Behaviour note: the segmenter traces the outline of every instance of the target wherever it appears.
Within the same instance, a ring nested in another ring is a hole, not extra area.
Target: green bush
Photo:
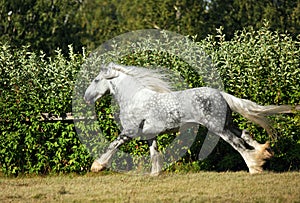
[[[60,50],[57,50],[55,56],[47,59],[43,53],[36,54],[28,51],[28,46],[18,50],[13,50],[9,45],[1,44],[0,59],[1,78],[0,81],[0,91],[1,95],[0,100],[1,111],[0,122],[0,164],[4,173],[11,174],[17,174],[21,172],[34,172],[39,173],[85,171],[88,164],[89,156],[85,149],[80,143],[75,132],[73,123],[64,123],[60,122],[50,123],[40,121],[40,114],[45,112],[60,115],[67,112],[71,112],[71,99],[73,84],[73,78],[82,63],[82,56],[74,54],[70,46],[70,56],[67,58],[62,55]]]
[[[7,174],[32,173],[75,172],[86,172],[91,164],[92,157],[81,143],[77,135],[72,122],[40,122],[40,113],[52,113],[58,115],[72,111],[72,92],[76,75],[85,59],[85,54],[74,54],[70,46],[69,55],[65,58],[58,49],[54,57],[48,58],[42,53],[30,52],[27,47],[15,50],[6,44],[1,44],[0,59],[1,76],[0,81],[0,104],[1,108],[0,121],[0,164],[3,172]],[[263,105],[272,104],[289,104],[294,105],[300,103],[299,50],[299,41],[295,41],[287,34],[280,34],[270,31],[266,26],[257,31],[249,30],[238,31],[232,40],[226,42],[221,28],[216,37],[210,36],[204,40],[197,43],[210,57],[219,71],[226,91],[238,97],[249,99]],[[272,170],[299,170],[300,160],[300,117],[299,113],[272,117],[275,127],[278,131],[278,138],[272,141],[272,146],[275,151],[275,156],[267,166]],[[197,156],[204,139],[200,134],[205,134],[205,129],[201,129],[196,141],[181,160],[168,168],[168,170],[235,170],[246,169],[241,157],[226,143],[221,141],[210,156],[205,161],[198,161]],[[203,85],[202,76],[197,74],[185,61],[169,53],[148,51],[144,52],[137,51],[129,54],[120,59],[120,63],[128,65],[150,65],[166,67],[180,73],[191,88]],[[112,140],[118,135],[119,131],[111,115],[110,98],[108,97],[99,102],[96,107],[101,129],[108,140]],[[234,115],[234,120],[241,128],[250,130],[256,140],[263,142],[269,139],[265,131],[242,118],[238,115]],[[137,155],[148,153],[148,149],[144,142],[136,140],[122,147],[124,151]],[[176,137],[163,135],[158,138],[161,150]]]
[[[200,42],[198,46],[203,46],[218,68],[220,72],[224,85],[225,91],[241,98],[249,99],[262,105],[268,105],[273,104],[277,105],[288,104],[293,105],[300,104],[300,56],[299,41],[294,41],[290,35],[270,31],[266,22],[264,27],[255,32],[253,29],[236,32],[234,38],[229,41],[224,41],[225,37],[222,33],[222,28],[218,30],[217,39],[210,36],[204,41]],[[300,134],[299,130],[300,122],[300,112],[294,114],[277,116],[272,118],[274,122],[274,126],[278,132],[277,140],[271,140],[272,146],[275,152],[275,156],[268,165],[271,170],[299,170],[300,160]],[[235,116],[235,121],[241,129],[248,129],[257,141],[264,142],[269,139],[265,131],[249,122],[239,116]],[[223,166],[219,165],[220,158],[225,157],[235,159],[235,157],[227,148],[221,147],[216,150],[222,152],[219,154],[212,154],[210,158],[218,161],[212,164],[218,170],[224,170]],[[232,161],[230,169],[234,168],[239,169],[241,163]]]

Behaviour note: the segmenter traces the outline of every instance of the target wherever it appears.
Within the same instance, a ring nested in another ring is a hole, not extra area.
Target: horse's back
[[[228,110],[228,106],[225,100],[221,94],[220,95],[220,90],[207,87],[201,87],[199,88],[195,88],[182,91],[176,92],[178,99],[182,105],[181,110],[183,113],[182,122],[185,123],[193,122],[201,124],[209,128],[217,128],[220,126],[224,127],[226,120],[226,115]]]

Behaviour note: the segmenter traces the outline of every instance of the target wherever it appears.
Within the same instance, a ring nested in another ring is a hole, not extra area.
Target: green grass
[[[96,174],[90,173],[81,176],[75,175],[68,175],[25,177],[12,178],[0,177],[0,202],[273,202],[300,202],[300,172],[278,173],[265,173],[257,175],[251,175],[245,172],[229,172],[223,173],[209,172],[205,172],[182,174],[173,174],[167,173],[158,177],[154,177],[138,175],[117,174],[104,172]]]

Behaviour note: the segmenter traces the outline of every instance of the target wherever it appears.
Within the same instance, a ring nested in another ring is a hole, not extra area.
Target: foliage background
[[[257,2],[245,0],[179,1],[121,1],[91,0],[54,1],[17,0],[7,1],[1,0],[0,5],[0,69],[1,73],[0,84],[0,105],[1,109],[0,120],[0,166],[5,174],[73,172],[83,173],[87,171],[93,159],[79,140],[75,132],[73,123],[63,122],[40,122],[40,113],[46,112],[60,115],[71,111],[74,79],[86,56],[84,46],[89,52],[103,42],[125,32],[137,29],[159,28],[177,32],[184,35],[195,36],[198,45],[206,51],[220,72],[226,91],[236,96],[252,100],[260,104],[300,104],[299,50],[300,2],[292,0],[263,1]],[[271,143],[276,155],[265,167],[276,171],[299,170],[300,162],[300,114],[296,113],[272,118],[279,133],[278,139]],[[169,171],[215,170],[219,171],[247,169],[242,159],[233,149],[224,142],[220,142],[212,154],[204,161],[197,161],[198,152],[204,138],[205,129],[203,127],[196,141],[183,159],[168,168]],[[192,70],[176,57],[155,54],[150,52],[146,56],[139,53],[133,53],[121,61],[123,64],[144,66],[147,62],[178,70],[190,85],[194,87],[202,85],[201,76],[196,76]],[[114,139],[118,131],[111,117],[108,98],[98,104],[103,131],[108,139]],[[235,114],[235,122],[242,128],[248,128],[257,140],[263,142],[269,139],[263,130]],[[133,141],[122,149],[134,154],[144,154],[147,150],[147,146],[138,141]],[[163,136],[159,138],[160,149],[164,148],[174,136]]]
[[[225,35],[227,40],[232,38],[236,30],[241,30],[248,27],[254,27],[256,30],[263,26],[263,20],[266,19],[270,24],[270,29],[281,33],[288,32],[296,39],[300,28],[300,4],[299,0],[262,0],[258,2],[250,0],[144,0],[135,1],[129,0],[41,0],[9,0],[11,1],[0,0],[0,14],[1,18],[0,25],[0,41],[5,42],[10,42],[11,46],[19,47],[23,45],[30,45],[32,50],[42,50],[48,54],[53,54],[55,50],[59,47],[63,50],[63,53],[67,53],[68,49],[67,45],[73,44],[75,52],[80,52],[82,45],[92,50],[104,42],[122,33],[140,29],[158,28],[176,32],[184,35],[197,36],[197,41],[206,38],[208,34],[214,34],[216,29],[223,25]]]

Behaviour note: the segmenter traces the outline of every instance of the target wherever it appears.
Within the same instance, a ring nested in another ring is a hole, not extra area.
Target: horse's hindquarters
[[[200,124],[206,127],[211,131],[216,132],[220,132],[224,129],[226,122],[228,107],[226,102],[220,93],[220,91],[216,89],[205,87],[200,88],[196,88],[183,91],[177,93],[180,101],[183,114],[182,122],[187,123],[191,122]]]

